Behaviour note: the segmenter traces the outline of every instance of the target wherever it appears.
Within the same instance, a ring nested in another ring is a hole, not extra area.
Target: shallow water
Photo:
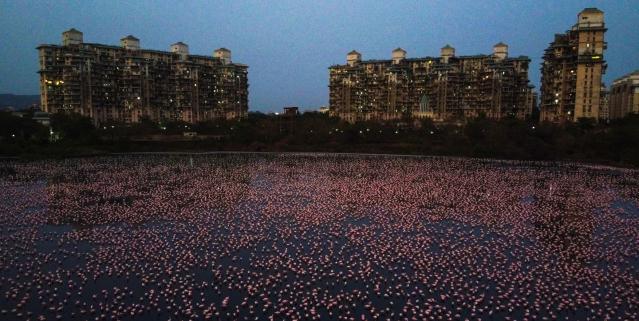
[[[639,283],[639,214],[637,185],[626,184],[639,176],[632,170],[621,175],[613,169],[536,166],[468,160],[334,157],[258,156],[232,156],[162,157],[154,156],[81,159],[61,162],[14,163],[15,174],[0,177],[0,184],[9,197],[0,202],[0,294],[0,319],[17,320],[38,319],[172,320],[223,319],[337,319],[343,317],[359,319],[489,319],[557,318],[570,320],[631,319],[637,315]]]

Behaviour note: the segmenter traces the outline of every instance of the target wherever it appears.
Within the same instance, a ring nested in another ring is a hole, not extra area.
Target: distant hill
[[[11,106],[18,110],[25,109],[29,107],[34,104],[39,105],[40,101],[40,95],[24,95],[4,94],[0,94],[0,108]]]

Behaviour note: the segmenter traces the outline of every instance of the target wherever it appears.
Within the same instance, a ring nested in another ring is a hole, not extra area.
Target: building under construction
[[[555,122],[575,121],[581,118],[602,118],[601,112],[602,100],[602,76],[605,72],[606,66],[604,59],[604,52],[607,46],[604,40],[604,34],[606,30],[604,22],[604,13],[596,8],[586,8],[578,14],[578,22],[564,34],[556,34],[554,40],[545,51],[541,71],[541,120]]]
[[[436,121],[450,121],[477,117],[481,115],[494,119],[498,119],[506,117],[525,118],[531,114],[534,101],[533,86],[529,83],[528,74],[529,58],[524,56],[508,57],[508,46],[502,43],[494,45],[492,55],[455,56],[455,48],[448,45],[442,48],[440,57],[406,58],[406,51],[400,48],[394,49],[391,60],[370,60],[362,61],[360,52],[352,51],[347,54],[347,64],[330,66],[330,114],[349,121],[414,119],[428,117]]]
[[[50,113],[73,112],[93,118],[94,124],[115,123],[134,123],[146,118],[156,122],[182,121],[192,123],[217,119],[232,119],[246,117],[248,110],[247,66],[231,62],[231,51],[224,48],[216,49],[212,56],[189,55],[188,45],[181,42],[170,45],[170,52],[140,49],[140,40],[130,35],[121,39],[120,46],[114,46],[83,42],[83,35],[79,30],[71,29],[62,34],[62,45],[39,45],[41,109]]]

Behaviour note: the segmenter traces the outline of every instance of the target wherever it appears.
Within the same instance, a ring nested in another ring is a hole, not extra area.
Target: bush
[[[429,118],[416,121],[375,122],[369,121],[350,124],[324,114],[312,112],[290,117],[250,113],[245,120],[220,120],[204,122],[194,125],[178,122],[158,124],[147,120],[131,125],[115,124],[103,131],[103,136],[112,143],[101,145],[95,129],[88,118],[72,114],[60,114],[52,116],[52,127],[63,139],[47,149],[37,144],[45,144],[48,133],[44,127],[28,119],[17,118],[9,113],[0,113],[0,145],[5,156],[23,153],[82,154],[93,153],[97,145],[101,151],[172,150],[192,150],[197,149],[275,151],[308,151],[425,154],[535,160],[572,160],[606,163],[639,167],[639,116],[632,116],[606,124],[599,124],[590,119],[581,119],[577,122],[564,124],[536,123],[531,120],[502,119],[498,121],[485,118],[472,119],[466,122],[434,123]],[[134,135],[142,136],[162,133],[178,135],[185,131],[194,131],[201,135],[220,136],[213,140],[186,142],[137,142],[127,139]],[[19,137],[8,139],[14,134],[19,132]]]

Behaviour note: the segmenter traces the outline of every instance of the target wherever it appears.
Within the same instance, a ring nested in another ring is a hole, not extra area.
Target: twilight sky
[[[504,1],[473,0],[415,1],[332,0],[312,1],[293,0],[253,1],[145,1],[141,0],[129,1],[56,1],[0,0],[0,45],[0,93],[38,94],[38,67],[36,45],[44,43],[61,43],[61,32],[73,27],[83,32],[85,42],[118,45],[121,37],[131,34],[141,39],[141,46],[148,49],[167,50],[169,45],[178,41],[188,43],[191,54],[212,55],[214,48],[223,47],[232,49],[234,61],[249,65],[249,110],[276,111],[287,105],[296,105],[309,110],[328,103],[328,67],[333,64],[344,64],[346,52],[356,48],[367,59],[390,59],[391,51],[398,46],[407,50],[408,57],[438,56],[440,48],[448,42],[455,47],[458,55],[491,53],[492,45],[500,41],[508,43],[510,56],[527,55],[532,59],[529,77],[538,90],[540,58],[555,33],[563,32],[575,24],[577,13],[585,7],[597,7],[605,12],[608,71],[604,78],[607,86],[616,78],[639,68],[639,0],[582,1],[570,0]]]

